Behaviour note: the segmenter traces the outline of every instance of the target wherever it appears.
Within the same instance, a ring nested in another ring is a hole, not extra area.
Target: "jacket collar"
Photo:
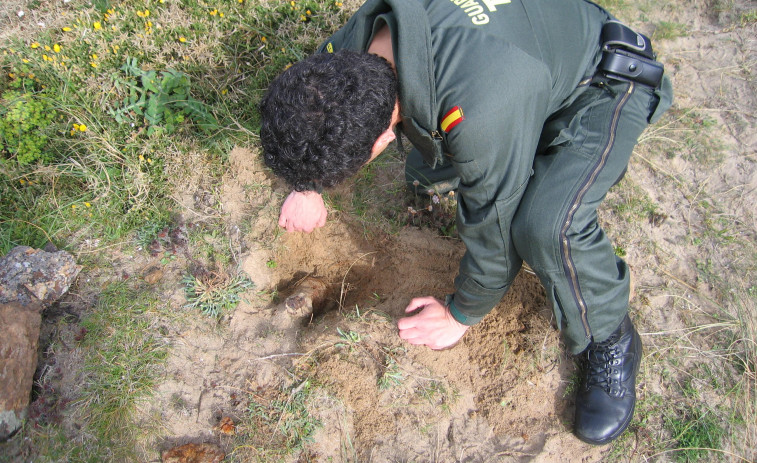
[[[364,49],[366,49],[379,18],[386,22],[390,28],[399,84],[400,106],[402,123],[401,130],[421,153],[428,164],[434,166],[442,160],[443,148],[443,140],[438,127],[438,115],[431,33],[427,15],[422,3],[416,0],[369,0],[356,13],[369,21],[359,21],[371,30],[363,30]]]

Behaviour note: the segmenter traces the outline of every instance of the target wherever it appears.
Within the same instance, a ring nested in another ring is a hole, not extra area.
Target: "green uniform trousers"
[[[623,177],[636,142],[647,125],[658,118],[672,103],[672,89],[666,77],[661,88],[657,90],[638,84],[613,80],[601,80],[576,91],[578,95],[571,103],[551,116],[545,123],[533,161],[533,174],[512,219],[511,238],[519,258],[512,259],[511,280],[520,269],[522,259],[528,263],[541,280],[568,348],[573,353],[580,353],[593,341],[603,341],[618,327],[628,310],[629,294],[629,272],[626,263],[615,255],[614,248],[597,221],[597,209],[611,187]],[[406,178],[410,184],[417,179],[426,188],[453,189],[457,183],[454,168],[447,166],[433,170],[424,164],[419,153],[414,150],[407,157]]]

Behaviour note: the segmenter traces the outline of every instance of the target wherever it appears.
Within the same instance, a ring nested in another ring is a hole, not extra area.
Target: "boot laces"
[[[622,355],[617,345],[618,336],[611,336],[609,339],[595,344],[587,353],[586,357],[587,363],[587,376],[585,382],[585,387],[587,390],[593,387],[598,387],[605,390],[609,395],[622,398],[623,392],[620,382],[620,371],[619,367],[622,362]]]

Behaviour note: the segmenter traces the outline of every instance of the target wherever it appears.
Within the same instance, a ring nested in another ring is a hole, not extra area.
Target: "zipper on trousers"
[[[601,156],[591,173],[576,194],[569,209],[560,232],[560,237],[564,267],[567,276],[569,280],[574,299],[578,307],[586,339],[591,341],[593,336],[588,320],[588,312],[586,303],[582,295],[578,280],[576,268],[571,256],[569,239],[567,233],[572,223],[575,213],[579,207],[586,193],[593,184],[606,163],[610,152],[614,144],[620,113],[635,88],[634,82],[630,82],[629,87],[615,108],[610,127],[610,134]]]

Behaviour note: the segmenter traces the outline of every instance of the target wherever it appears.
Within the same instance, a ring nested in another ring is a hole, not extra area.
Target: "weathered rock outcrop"
[[[72,256],[64,251],[48,252],[27,247],[16,247],[0,260],[0,441],[4,441],[19,429],[25,416],[30,397],[36,364],[42,310],[57,300],[66,292],[80,270]]]

